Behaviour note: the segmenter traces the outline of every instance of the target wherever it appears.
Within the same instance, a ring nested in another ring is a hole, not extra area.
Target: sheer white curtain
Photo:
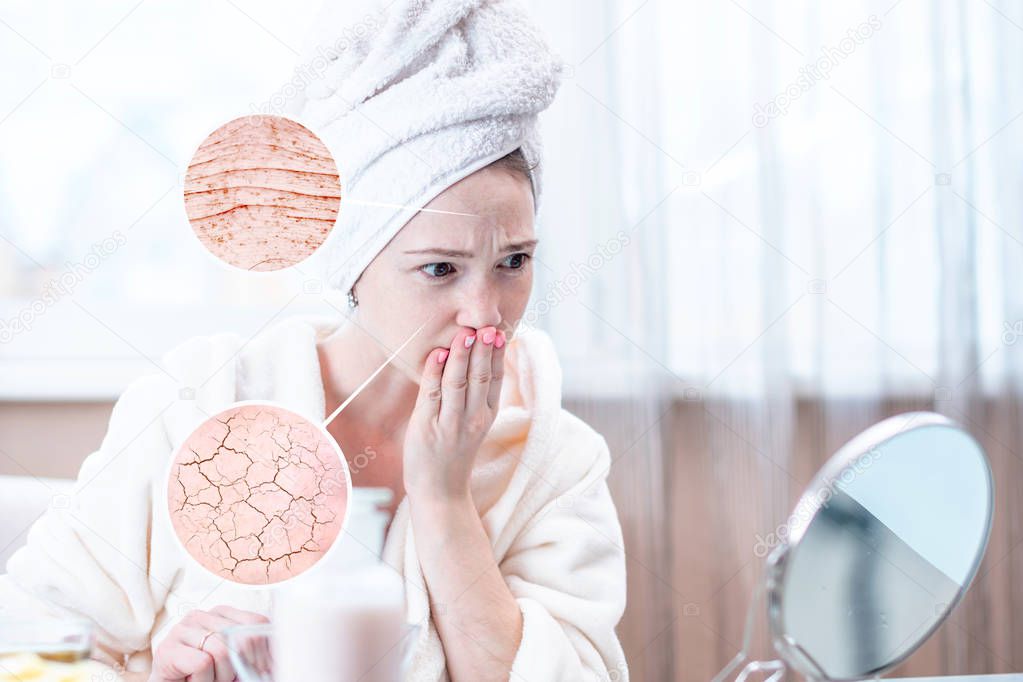
[[[565,358],[640,346],[684,381],[715,393],[754,396],[766,391],[765,366],[780,367],[795,389],[853,396],[892,390],[932,393],[942,369],[959,382],[975,372],[984,387],[995,390],[1009,365],[1003,334],[1020,317],[1006,286],[1021,239],[1012,229],[1020,205],[1011,192],[1016,172],[1010,151],[1018,131],[1019,86],[1014,85],[1023,28],[994,3],[859,3],[822,10],[812,2],[699,5],[652,1],[528,3],[548,29],[551,41],[573,68],[545,122],[548,189],[540,225],[547,259],[540,269],[537,293],[566,280],[576,266],[625,231],[632,241],[588,279],[541,319],[559,338],[587,340],[564,348]],[[958,352],[952,338],[973,349]]]
[[[922,408],[944,412],[968,428],[988,449],[1002,495],[984,574],[953,620],[905,669],[922,673],[1012,669],[1011,616],[996,605],[1015,602],[1009,557],[1019,556],[1012,527],[1019,459],[1018,399],[1023,328],[1023,247],[1020,148],[1023,136],[1023,11],[1011,3],[984,0],[931,3],[908,0],[827,5],[806,1],[675,3],[658,0],[529,3],[573,69],[545,122],[548,192],[542,216],[538,296],[565,283],[576,265],[624,230],[631,241],[538,321],[559,342],[574,407],[609,437],[615,459],[611,479],[625,527],[630,560],[630,606],[622,628],[637,679],[707,679],[738,645],[743,610],[760,563],[753,545],[788,516],[790,505],[824,458],[862,428],[892,413]],[[989,607],[1000,613],[992,622],[979,615]]]

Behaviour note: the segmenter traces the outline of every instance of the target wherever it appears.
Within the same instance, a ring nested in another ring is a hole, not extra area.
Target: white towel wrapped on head
[[[342,182],[342,207],[336,227],[326,246],[330,249],[328,284],[345,292],[415,212],[450,185],[520,147],[532,170],[535,205],[539,207],[541,145],[536,127],[537,115],[551,103],[560,85],[561,62],[548,48],[538,28],[516,0],[328,0],[316,21],[313,38],[300,59],[299,71],[321,62],[326,66],[289,104],[287,113],[310,127],[325,142],[337,162]],[[362,202],[397,205],[394,209]]]

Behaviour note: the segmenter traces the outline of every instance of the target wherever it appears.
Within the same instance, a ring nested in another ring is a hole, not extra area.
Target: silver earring
[[[350,289],[347,295],[348,299],[348,304],[350,308],[354,308],[358,306],[358,300],[354,293],[354,289]]]

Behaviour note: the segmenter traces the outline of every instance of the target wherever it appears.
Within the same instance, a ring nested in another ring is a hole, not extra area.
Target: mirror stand
[[[747,662],[752,638],[756,627],[756,615],[763,612],[763,599],[765,592],[765,586],[763,581],[757,581],[748,607],[741,649],[725,667],[713,678],[712,682],[725,682],[742,663],[746,662],[745,666],[734,676],[734,682],[746,682],[750,675],[756,673],[772,673],[762,682],[779,682],[783,677],[787,669],[785,663],[779,659],[765,661],[753,660]]]

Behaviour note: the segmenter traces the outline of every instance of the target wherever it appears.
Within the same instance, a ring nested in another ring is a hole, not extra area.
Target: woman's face
[[[421,332],[401,353],[393,364],[417,383],[429,352],[438,347],[449,348],[456,334],[462,329],[492,326],[502,329],[510,340],[528,302],[533,281],[534,207],[530,183],[524,175],[501,168],[485,167],[451,186],[424,207],[433,210],[476,215],[470,216],[420,211],[404,226],[362,274],[354,288],[359,301],[356,323],[381,343],[380,353],[385,358],[429,320]]]

